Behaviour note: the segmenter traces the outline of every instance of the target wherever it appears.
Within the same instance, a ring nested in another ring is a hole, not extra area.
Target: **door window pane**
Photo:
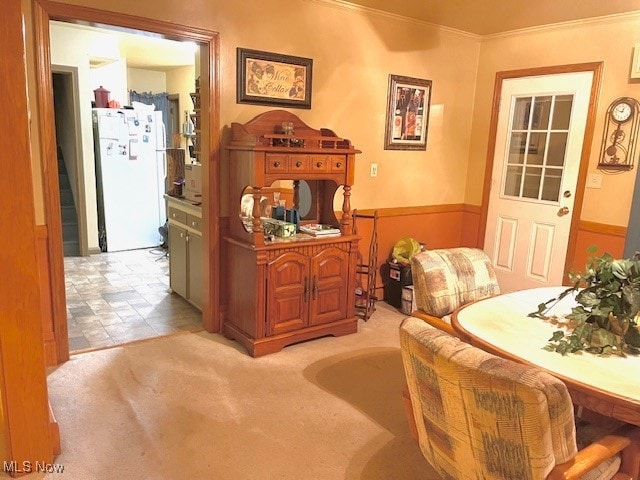
[[[525,170],[525,174],[523,187],[522,192],[522,197],[535,199],[539,198],[540,185],[542,176],[542,168],[538,167],[527,167]]]
[[[522,167],[518,166],[507,166],[506,179],[503,194],[507,196],[513,196],[520,197],[520,187],[522,176]]]
[[[521,98],[516,98],[515,103],[512,124],[512,130],[527,130],[529,127],[529,120],[531,105],[532,97],[523,97]]]
[[[533,116],[531,124],[531,130],[546,130],[548,127],[552,101],[553,97],[549,96],[543,96],[541,97],[535,97],[534,107],[532,114]]]
[[[545,132],[540,133],[536,132],[532,132],[530,135],[529,143],[527,151],[527,164],[542,165],[544,161],[544,156],[546,147],[546,143],[547,133]]]
[[[555,101],[554,112],[552,127],[553,130],[568,130],[573,100],[573,95],[561,95],[556,97]]]
[[[524,154],[526,149],[527,137],[527,132],[513,132],[511,136],[511,142],[509,148],[509,155],[508,164],[520,164],[524,163]]]
[[[545,170],[542,194],[542,200],[551,201],[555,202],[559,200],[559,196],[560,192],[562,175],[562,169],[548,168]]]
[[[564,166],[568,132],[553,132],[550,134],[549,145],[549,149],[547,157],[547,165],[556,166]]]

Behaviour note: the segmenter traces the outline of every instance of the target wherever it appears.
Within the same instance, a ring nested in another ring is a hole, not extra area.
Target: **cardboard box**
[[[201,194],[202,190],[201,173],[202,168],[200,164],[185,164],[184,168],[185,178],[185,183],[183,191],[184,197],[186,199],[195,202],[202,202]]]
[[[402,289],[401,310],[403,314],[410,315],[415,309],[415,297],[414,288],[411,284],[410,286],[404,286]]]

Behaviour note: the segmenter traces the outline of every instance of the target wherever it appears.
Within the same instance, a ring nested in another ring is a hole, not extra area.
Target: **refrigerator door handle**
[[[166,141],[166,127],[163,121],[161,125],[162,126],[161,131],[162,132],[161,135],[162,140],[161,145],[161,149],[164,150],[167,148]]]

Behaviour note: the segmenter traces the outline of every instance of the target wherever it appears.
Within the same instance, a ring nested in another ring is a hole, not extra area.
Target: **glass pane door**
[[[512,116],[509,132],[508,156],[503,177],[502,196],[517,197],[530,201],[559,202],[570,121],[573,102],[573,94],[566,95],[554,95],[514,97]]]

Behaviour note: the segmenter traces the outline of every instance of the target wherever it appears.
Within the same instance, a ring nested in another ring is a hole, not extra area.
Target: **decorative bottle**
[[[403,117],[402,110],[403,106],[401,98],[399,94],[398,96],[394,113],[393,122],[393,131],[392,136],[394,140],[399,140],[402,138],[403,124]]]
[[[416,127],[416,122],[417,106],[413,94],[409,101],[407,106],[407,110],[405,116],[405,140],[411,140],[415,139]]]
[[[424,101],[423,96],[417,89],[415,96],[417,100],[417,109],[415,127],[415,138],[420,140],[422,136],[423,125],[424,119],[423,114],[424,116]]]

